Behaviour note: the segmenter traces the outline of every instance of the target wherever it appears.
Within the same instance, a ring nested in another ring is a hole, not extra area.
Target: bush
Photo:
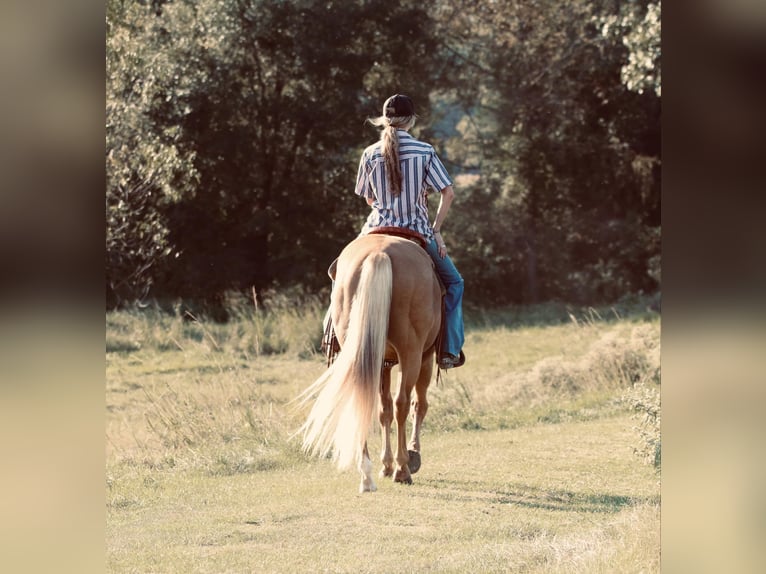
[[[642,382],[625,394],[623,399],[636,414],[636,417],[640,419],[639,425],[635,428],[640,437],[639,446],[634,448],[634,452],[646,462],[652,465],[659,471],[661,467],[661,396],[659,387],[646,382]]]
[[[578,361],[567,360],[560,356],[548,357],[538,362],[528,374],[530,385],[550,389],[562,393],[573,394],[582,391],[612,389],[630,387],[645,382],[659,382],[659,336],[658,327],[648,324],[635,327],[627,338],[616,329],[608,331],[592,344],[586,354]],[[587,324],[581,328],[590,328]]]
[[[633,449],[639,457],[659,470],[661,466],[661,385],[659,327],[649,324],[635,326],[628,337],[623,336],[616,330],[609,331],[592,344],[585,356],[578,362],[567,361],[560,357],[548,357],[538,362],[529,373],[527,382],[530,387],[546,389],[558,395],[562,394],[570,396],[583,392],[619,388],[627,388],[619,401],[633,410],[640,422],[635,429],[639,436],[639,445]]]

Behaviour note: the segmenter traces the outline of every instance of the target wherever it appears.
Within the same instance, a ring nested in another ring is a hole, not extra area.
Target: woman
[[[364,225],[361,233],[366,234],[379,227],[395,227],[408,229],[421,235],[426,240],[426,250],[435,263],[435,268],[446,288],[445,307],[445,334],[439,354],[438,365],[444,369],[462,366],[466,360],[462,350],[464,339],[462,312],[463,280],[447,253],[446,244],[440,232],[454,198],[452,182],[432,146],[411,136],[408,132],[416,122],[413,101],[406,95],[397,94],[387,99],[383,107],[383,116],[367,120],[374,125],[383,128],[380,141],[365,149],[360,162],[355,193],[365,198],[372,210]],[[427,204],[427,191],[431,187],[440,191],[441,198],[434,222],[430,225]]]

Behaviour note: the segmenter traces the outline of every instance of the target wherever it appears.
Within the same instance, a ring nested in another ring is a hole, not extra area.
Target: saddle
[[[328,319],[324,331],[321,344],[321,350],[327,358],[327,366],[331,366],[340,350],[340,344],[335,333],[331,318],[328,313]],[[419,233],[405,228],[393,227],[378,227],[368,233],[371,234],[382,234],[400,237],[410,240],[418,244],[421,248],[426,249],[426,239]],[[439,351],[444,335],[445,325],[445,303],[446,287],[436,272],[432,261],[432,268],[439,284],[441,295],[441,323],[435,343],[435,360],[438,368]],[[330,265],[327,272],[330,278],[335,281],[338,259],[336,258]],[[395,360],[384,360],[384,367],[391,368],[399,362]]]
[[[425,237],[418,232],[405,228],[390,226],[384,226],[373,229],[367,233],[370,234],[379,234],[390,235],[399,237],[410,240],[416,243],[425,250],[427,242]]]

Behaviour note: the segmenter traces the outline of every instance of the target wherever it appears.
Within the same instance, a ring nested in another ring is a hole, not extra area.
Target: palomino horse
[[[420,429],[428,407],[426,395],[433,371],[435,346],[441,319],[441,291],[429,255],[411,240],[385,235],[366,235],[353,240],[342,252],[338,261],[336,279],[331,300],[331,315],[341,349],[334,363],[302,395],[304,402],[317,397],[303,428],[303,449],[323,456],[332,451],[339,469],[357,466],[362,476],[360,492],[376,491],[367,442],[376,406],[382,430],[381,475],[411,485],[411,475],[420,467]],[[415,390],[414,421],[408,449],[406,442],[406,425],[413,388]],[[391,367],[398,361],[400,368],[400,380],[394,403],[391,396]],[[397,446],[394,460],[390,439],[391,426],[395,415],[397,426]]]

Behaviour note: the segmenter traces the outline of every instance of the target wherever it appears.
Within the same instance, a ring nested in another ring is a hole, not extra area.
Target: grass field
[[[151,310],[107,314],[106,441],[107,568],[109,572],[562,572],[659,572],[660,555],[658,445],[659,317],[644,312],[577,312],[547,308],[467,313],[466,366],[449,372],[428,393],[431,404],[422,436],[423,464],[410,487],[379,479],[377,493],[359,495],[357,473],[336,471],[329,460],[308,459],[291,436],[306,416],[290,402],[324,370],[323,358],[315,352],[323,309],[320,300],[293,305],[283,300],[266,311],[241,308],[225,326],[179,312],[170,315]],[[378,452],[379,438],[371,437],[371,452]]]

